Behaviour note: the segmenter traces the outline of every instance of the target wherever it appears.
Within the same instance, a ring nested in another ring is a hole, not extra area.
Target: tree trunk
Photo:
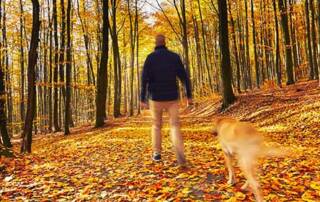
[[[23,25],[24,27],[23,20],[24,11],[23,8],[23,4],[22,0],[20,0],[20,72],[21,70],[20,75],[21,75],[20,80],[21,85],[20,86],[20,118],[22,123],[24,120],[25,113],[24,98],[25,80],[25,75],[24,56],[23,31]]]
[[[109,1],[105,0],[102,0],[103,6],[103,25],[102,32],[103,30],[102,36],[103,40],[102,41],[102,49],[100,62],[100,66],[98,70],[97,79],[97,83],[96,104],[96,121],[95,125],[96,127],[100,127],[104,125],[104,122],[106,118],[106,103],[107,99],[108,79],[108,71],[107,73],[108,68],[109,40],[109,29],[108,31],[109,25],[109,20],[108,16],[109,8]]]
[[[275,35],[276,53],[276,59],[275,57],[276,62],[275,65],[276,65],[275,69],[276,69],[277,82],[278,86],[280,86],[281,88],[282,82],[281,72],[280,57],[280,50],[279,33],[279,29],[278,22],[277,11],[276,0],[273,0],[274,19],[275,21]]]
[[[310,71],[309,72],[309,79],[312,80],[315,78],[314,66],[313,59],[312,49],[311,40],[310,20],[309,11],[309,0],[305,0],[305,6],[306,24],[306,32],[307,48],[307,52],[309,64]]]
[[[204,57],[206,69],[207,70],[209,86],[212,88],[213,91],[213,86],[212,79],[210,74],[209,67],[210,66],[208,60],[207,47],[206,36],[206,32],[205,30],[201,7],[200,0],[197,0],[199,11],[201,26],[202,41],[204,53]]]
[[[111,0],[112,12],[112,25],[111,27],[110,25],[113,48],[113,55],[114,75],[114,117],[118,118],[121,114],[120,110],[121,102],[121,65],[119,47],[118,42],[117,21],[116,10],[117,12],[117,1],[115,0]]]
[[[63,104],[65,104],[65,98],[66,94],[65,89],[65,48],[65,38],[66,26],[65,9],[64,0],[62,0],[60,1],[61,13],[61,19],[60,42],[60,51],[59,62],[59,66],[60,86],[60,117],[59,115],[60,120],[60,124],[62,125],[63,113]]]
[[[320,0],[318,0],[318,35],[320,38]],[[319,80],[319,87],[320,85],[320,67],[318,67],[319,76],[318,74]],[[320,48],[320,39],[318,39],[318,45]]]
[[[50,84],[48,92],[49,93],[48,100],[49,105],[48,114],[49,112],[48,128],[49,132],[51,132],[53,127],[53,120],[52,122],[53,117],[52,94],[52,89],[53,85],[52,81],[53,76],[52,65],[52,55],[53,43],[52,36],[53,38],[52,25],[52,20],[50,16],[51,14],[50,4],[50,0],[48,0],[48,13],[49,31],[49,41],[50,39],[49,46],[49,86]]]
[[[235,25],[232,14],[231,9],[231,5],[229,0],[228,0],[228,4],[229,8],[228,7],[230,18],[231,24],[231,28],[232,32],[231,32],[233,43],[234,48],[234,52],[236,67],[236,75],[237,85],[237,89],[240,94],[241,90],[241,87],[240,82],[241,78],[240,73],[240,67],[238,51],[236,37],[235,29]]]
[[[66,91],[66,95],[65,114],[65,129],[64,134],[66,135],[70,134],[69,125],[70,125],[71,115],[71,72],[72,64],[71,45],[71,0],[68,0],[67,7],[67,50],[66,48],[67,55],[66,74],[66,86],[65,84]]]
[[[232,87],[232,71],[230,61],[230,57],[228,27],[228,19],[227,4],[226,0],[218,0],[219,22],[219,38],[221,54],[221,75],[223,91],[223,102],[222,109],[225,109],[235,101],[235,98]]]
[[[248,5],[247,0],[244,0],[245,4],[245,8],[246,22],[245,28],[246,32],[246,72],[248,79],[248,86],[249,86],[251,90],[252,88],[251,74],[251,70],[250,53],[249,36],[249,27],[248,10]]]
[[[282,1],[284,0],[279,0],[279,8],[281,16],[281,21],[283,33],[285,44],[285,49],[286,65],[287,81],[287,85],[295,84],[294,83],[293,62],[292,55],[291,42],[290,38],[288,22],[288,18],[286,2]]]
[[[318,54],[317,39],[316,32],[315,15],[314,0],[310,0],[311,19],[311,28],[312,38],[313,56],[313,66],[315,75],[315,79],[319,79],[318,62]]]
[[[5,80],[4,76],[5,76],[3,69],[3,66],[0,64],[1,65],[0,70],[0,131],[2,139],[4,146],[8,147],[12,147],[12,144],[11,144],[9,135],[7,130],[7,126],[5,110]],[[1,54],[0,54],[1,57],[3,55]],[[1,7],[1,3],[0,5]],[[0,48],[2,48],[1,46]]]
[[[252,35],[253,40],[254,52],[255,70],[256,74],[256,85],[258,89],[260,86],[260,76],[259,65],[257,52],[256,35],[255,23],[254,10],[254,2],[255,1],[251,0],[251,10],[252,26],[252,31],[253,37]]]
[[[53,119],[54,131],[56,132],[61,131],[59,124],[58,117],[59,119],[59,113],[58,92],[58,78],[59,58],[59,50],[58,33],[58,29],[57,10],[57,4],[56,0],[54,0],[52,1],[53,7],[53,13],[54,33],[54,47],[55,45],[54,54],[54,61],[55,65],[54,70],[54,79],[53,77],[54,83],[54,97],[53,95],[54,101],[54,106]]]
[[[134,107],[134,75],[135,57],[135,53],[136,37],[137,33],[136,32],[136,28],[135,26],[137,18],[136,19],[137,11],[137,10],[135,12],[135,18],[133,18],[130,8],[131,8],[130,4],[130,0],[127,0],[127,5],[130,27],[129,31],[130,39],[130,81],[130,94],[129,99],[130,97],[129,108],[129,116],[131,116],[133,115]],[[136,5],[137,4],[137,0],[135,0],[135,9],[136,9],[138,9]]]
[[[12,147],[12,146],[9,135],[7,129],[7,123],[5,109],[6,100],[5,83],[5,69],[2,62],[3,52],[3,44],[1,40],[0,43],[0,132],[4,146],[8,147]],[[1,23],[2,17],[2,1],[0,0],[0,30],[2,30],[2,21]]]
[[[32,33],[29,53],[28,56],[28,93],[27,110],[22,137],[21,152],[26,152],[31,153],[32,136],[33,120],[35,115],[36,109],[36,88],[35,84],[36,80],[36,74],[35,69],[38,55],[37,50],[39,41],[40,23],[39,15],[40,11],[40,8],[38,0],[32,0],[33,10]]]

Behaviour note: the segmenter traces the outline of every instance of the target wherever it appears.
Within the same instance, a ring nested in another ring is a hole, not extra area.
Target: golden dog
[[[239,166],[243,173],[246,179],[246,183],[242,186],[241,190],[246,190],[250,186],[254,194],[256,201],[261,202],[263,201],[263,197],[260,191],[259,183],[257,179],[257,167],[256,165],[259,157],[268,156],[284,156],[288,154],[279,148],[268,147],[264,144],[264,140],[263,136],[251,123],[241,122],[231,118],[219,118],[214,121],[214,127],[213,132],[218,134],[218,139],[221,145],[225,158],[226,164],[229,174],[229,178],[228,183],[232,185],[235,183],[235,176],[233,166],[233,156],[237,157]]]

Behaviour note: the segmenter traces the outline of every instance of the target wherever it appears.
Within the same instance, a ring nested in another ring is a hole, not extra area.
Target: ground
[[[320,201],[320,128],[320,92],[316,82],[306,82],[281,89],[265,90],[260,90],[240,95],[236,103],[223,113],[219,113],[220,101],[218,97],[203,99],[192,109],[183,109],[182,125],[189,167],[185,170],[177,167],[171,146],[167,124],[164,129],[163,160],[160,164],[151,162],[150,119],[147,112],[143,116],[127,119],[110,120],[107,127],[102,129],[94,129],[90,126],[83,127],[73,130],[72,136],[64,137],[59,134],[39,137],[34,142],[32,155],[21,156],[16,153],[14,158],[0,157],[0,199],[7,201],[32,199],[36,201],[56,200],[65,201],[75,200],[129,201],[253,201],[253,195],[249,192],[242,192],[240,188],[245,179],[237,168],[238,183],[234,187],[227,185],[227,173],[224,165],[223,156],[215,136],[211,132],[211,121],[218,116],[231,116],[242,120],[251,122],[261,129],[271,143],[293,148],[296,153],[295,157],[261,159],[260,164],[261,171],[260,176],[261,186],[266,201]],[[18,144],[14,149],[18,151]]]

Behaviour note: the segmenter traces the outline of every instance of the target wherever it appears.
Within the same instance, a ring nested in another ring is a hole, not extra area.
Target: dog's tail
[[[295,153],[294,151],[286,147],[266,145],[264,145],[261,150],[261,156],[266,157],[286,157],[294,155]]]

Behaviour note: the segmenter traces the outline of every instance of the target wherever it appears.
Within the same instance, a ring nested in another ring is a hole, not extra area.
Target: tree
[[[260,69],[258,59],[257,51],[256,34],[255,22],[254,9],[254,2],[255,1],[251,0],[251,10],[252,26],[252,34],[254,50],[254,58],[255,64],[256,80],[256,85],[259,89],[260,83]]]
[[[189,52],[188,35],[187,24],[186,11],[186,7],[185,0],[181,0],[180,3],[180,11],[179,11],[177,3],[177,0],[173,0],[175,8],[179,18],[180,26],[182,29],[182,43],[184,54],[184,59],[185,67],[189,76],[190,76],[190,69]]]
[[[119,117],[121,114],[120,110],[121,106],[121,83],[122,85],[121,78],[121,65],[120,52],[119,47],[118,40],[117,11],[118,4],[117,0],[111,0],[111,4],[112,16],[111,14],[112,25],[110,26],[112,42],[113,54],[114,80],[114,101],[113,105],[114,111],[114,117]]]
[[[25,120],[24,119],[25,113],[24,98],[25,80],[25,66],[24,49],[23,38],[24,28],[23,17],[24,13],[23,4],[22,0],[20,0],[20,31],[20,59],[21,71],[20,73],[21,77],[20,81],[21,85],[20,94],[20,113],[21,121]]]
[[[130,5],[130,0],[127,0],[128,18],[129,16],[130,32],[129,30],[130,36],[130,89],[129,116],[131,116],[133,115],[134,107],[134,75],[135,57],[135,51],[137,40],[137,29],[136,29],[138,21],[138,0],[135,0],[134,2],[134,6]],[[131,7],[133,7],[135,8],[135,12],[134,17],[131,12]]]
[[[28,57],[28,91],[27,110],[22,137],[21,152],[26,152],[31,153],[33,122],[36,111],[36,88],[35,84],[36,80],[36,74],[35,69],[37,62],[38,55],[37,50],[39,42],[40,22],[40,8],[38,0],[32,0],[33,12],[32,29],[32,33],[30,47]]]
[[[307,49],[307,53],[309,65],[309,79],[312,80],[313,80],[315,76],[313,60],[311,37],[310,25],[309,8],[309,0],[305,0],[305,6],[306,24],[306,37]]]
[[[0,71],[0,131],[2,139],[4,146],[8,147],[12,147],[12,146],[9,135],[7,129],[7,124],[5,110],[5,94],[4,75],[5,75],[4,73],[2,65],[1,64]],[[1,140],[0,142],[1,144]]]
[[[281,86],[282,84],[281,68],[280,61],[280,50],[279,33],[278,20],[277,13],[276,0],[273,0],[274,19],[275,23],[275,35],[276,53],[276,58],[275,67],[276,71],[277,79],[278,86]]]
[[[246,66],[247,70],[246,72],[248,80],[248,86],[252,89],[251,72],[250,54],[249,39],[249,27],[248,10],[248,5],[247,0],[244,0],[245,6],[245,19],[246,23],[245,27],[246,39],[245,37],[246,43]]]
[[[218,0],[219,23],[219,38],[221,54],[221,75],[223,91],[223,102],[222,109],[225,109],[235,101],[235,96],[233,92],[232,85],[232,72],[230,60],[229,40],[228,27],[228,17],[227,4],[226,0]]]
[[[5,76],[4,67],[2,64],[2,62],[0,62],[0,131],[2,139],[4,146],[8,147],[12,147],[12,146],[9,135],[7,129],[7,123],[5,109],[6,100],[5,83]],[[2,1],[0,1],[0,28],[2,25],[1,21],[2,17]],[[1,40],[0,42],[0,59],[2,59],[2,51],[3,49],[2,44],[3,44]],[[0,142],[1,144],[1,140]]]
[[[315,15],[314,0],[310,0],[310,4],[311,18],[311,30],[312,36],[313,58],[313,62],[314,66],[313,67],[315,75],[315,79],[319,79],[318,62],[318,54],[317,39],[316,32]]]
[[[68,135],[70,132],[69,128],[71,117],[71,72],[72,64],[71,45],[71,0],[68,0],[67,7],[67,50],[66,48],[67,54],[66,74],[66,86],[65,84],[66,90],[66,95],[65,114],[65,132],[64,130],[65,135]]]
[[[60,91],[60,113],[59,115],[60,119],[59,120],[61,126],[62,124],[62,116],[63,114],[62,103],[65,103],[65,97],[66,95],[64,83],[65,81],[65,39],[66,25],[65,6],[64,0],[62,0],[60,1],[61,17],[61,21],[60,38],[60,42],[59,68],[60,84],[61,82]]]
[[[108,79],[108,65],[109,43],[109,20],[108,16],[109,8],[109,1],[107,0],[102,0],[103,6],[103,16],[102,39],[103,37],[102,45],[102,49],[100,62],[100,66],[98,70],[97,79],[96,105],[96,121],[95,125],[96,127],[100,127],[104,125],[104,122],[106,118],[106,103],[107,99]]]
[[[53,7],[53,14],[54,34],[54,64],[55,62],[54,70],[54,74],[53,78],[54,84],[54,107],[53,117],[54,131],[57,132],[61,130],[59,125],[58,118],[58,112],[59,108],[58,101],[58,78],[59,58],[59,50],[58,33],[58,29],[57,10],[57,4],[56,0],[54,0],[52,1]]]
[[[231,10],[231,5],[229,0],[228,1],[228,8],[230,17],[231,25],[231,32],[234,49],[234,53],[236,66],[236,77],[237,89],[240,94],[241,91],[241,86],[240,82],[241,78],[240,73],[240,64],[238,52],[236,36],[235,29],[235,25]]]
[[[286,2],[282,0],[279,0],[279,8],[281,16],[281,21],[285,46],[286,67],[287,81],[287,85],[295,84],[294,83],[293,62],[292,55],[291,43],[288,23],[288,18]]]

